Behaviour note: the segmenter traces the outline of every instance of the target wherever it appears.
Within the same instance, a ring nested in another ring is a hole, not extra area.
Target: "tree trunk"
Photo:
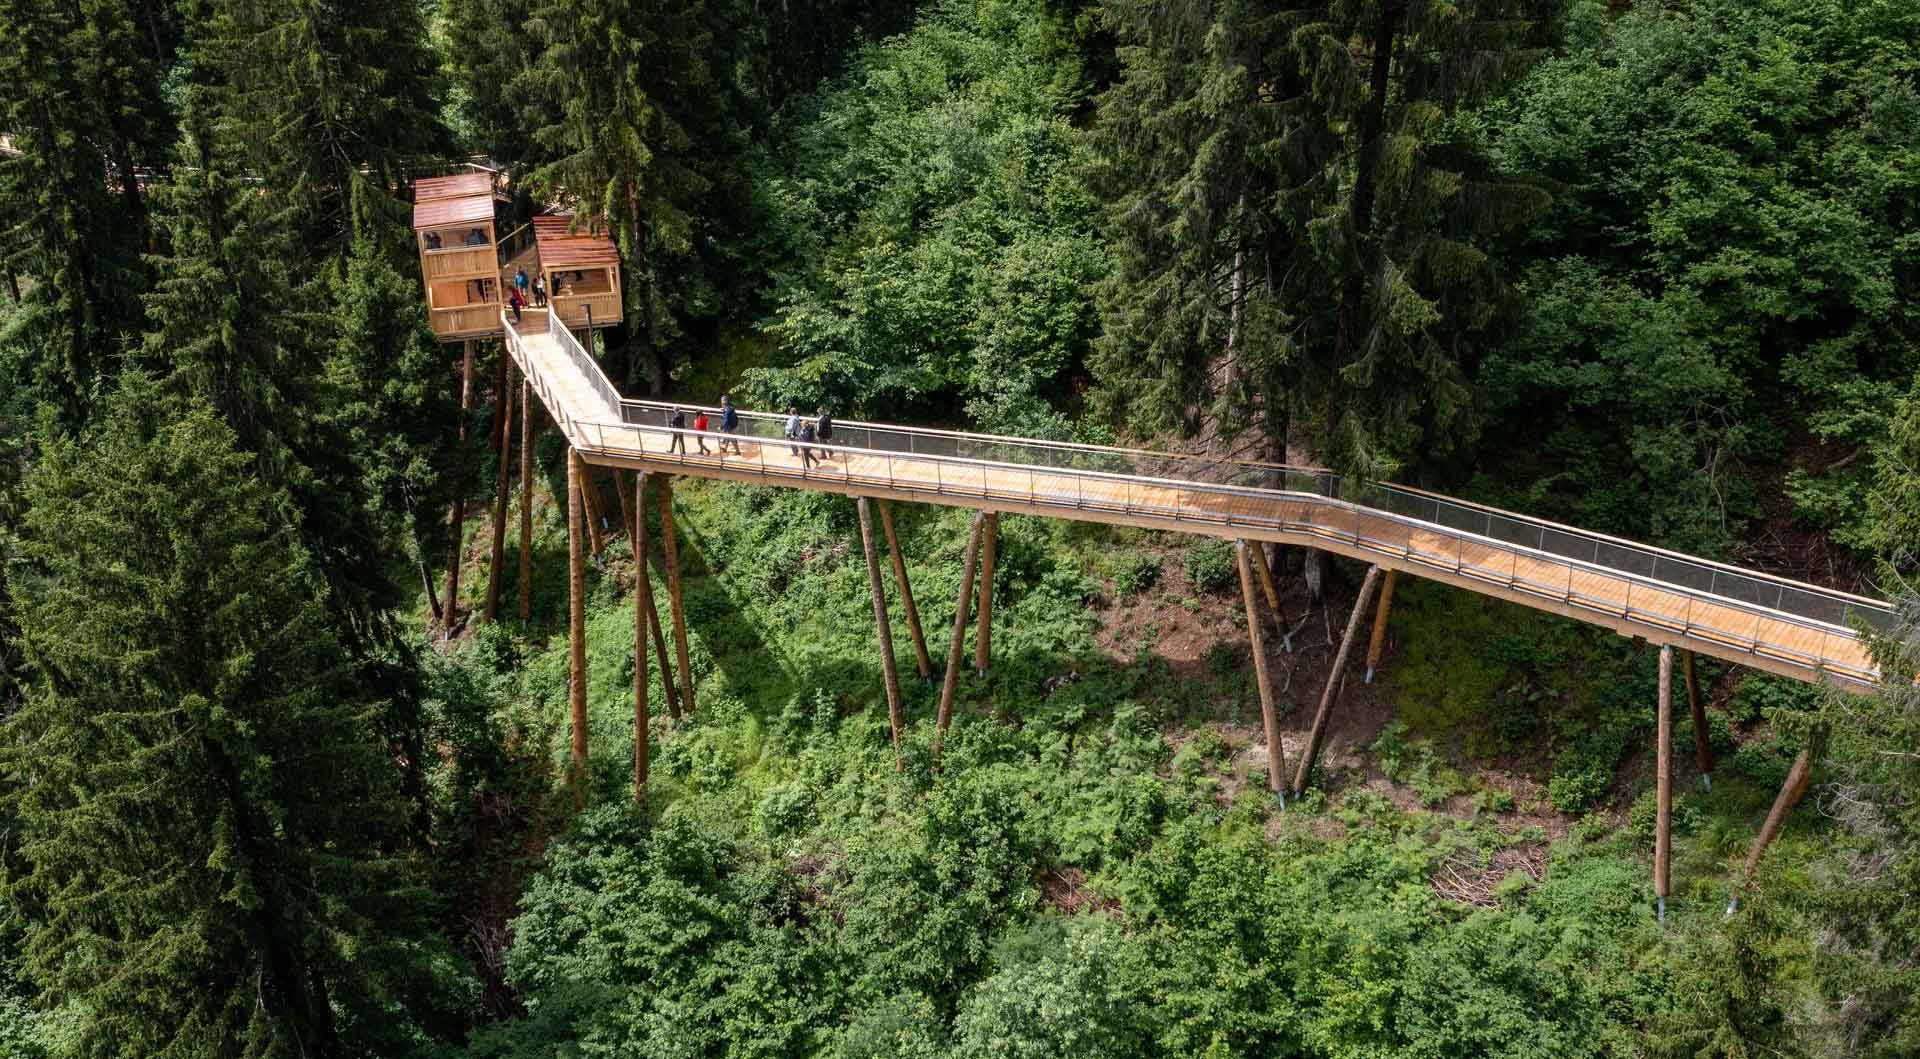
[[[642,222],[636,182],[629,176],[625,185],[629,211],[630,241],[633,247],[635,269],[633,275],[639,286],[644,353],[650,395],[658,397],[666,392],[668,373],[663,354],[658,348],[656,322],[654,318],[649,255],[645,228]]]

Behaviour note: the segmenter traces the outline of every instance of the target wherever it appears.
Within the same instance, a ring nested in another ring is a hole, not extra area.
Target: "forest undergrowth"
[[[505,833],[475,818],[474,848],[525,887],[473,930],[475,958],[498,969],[501,1020],[476,1036],[475,1055],[532,1055],[566,1042],[608,1054],[869,1055],[1689,1055],[1717,1034],[1753,1041],[1828,1019],[1792,902],[1763,897],[1724,918],[1731,879],[1796,746],[1772,735],[1771,710],[1806,706],[1792,685],[1703,665],[1720,765],[1710,794],[1683,768],[1676,806],[1675,896],[1664,927],[1651,908],[1652,653],[1585,627],[1416,582],[1397,591],[1388,656],[1372,688],[1352,677],[1312,792],[1282,812],[1264,788],[1264,752],[1237,588],[1212,574],[1215,544],[1196,538],[1003,517],[991,675],[964,674],[955,724],[937,768],[930,748],[938,687],[915,674],[897,593],[888,582],[909,723],[896,772],[853,505],[842,497],[684,481],[675,496],[698,709],[675,722],[651,665],[652,773],[644,810],[632,798],[633,559],[626,539],[614,539],[589,575],[588,654],[591,808],[573,819],[558,779],[566,770],[563,522],[549,502],[539,504],[534,623],[482,626],[455,641],[439,671],[483,743],[522,749],[493,776],[441,777],[447,805],[516,805]],[[895,514],[936,666],[944,659],[967,513],[900,506]],[[1214,643],[1187,664],[1161,654],[1157,626],[1115,618],[1171,610],[1215,631]],[[1833,840],[1811,812],[1792,822],[1768,859],[1769,877],[1792,878]],[[1282,699],[1284,742],[1297,753],[1326,662]],[[1350,590],[1329,600],[1337,636]],[[656,554],[656,606],[669,606]],[[536,831],[546,859],[524,856]]]

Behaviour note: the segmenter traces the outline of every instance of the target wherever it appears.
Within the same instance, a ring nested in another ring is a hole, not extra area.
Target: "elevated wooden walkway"
[[[837,424],[833,440],[807,450],[782,438],[783,416],[742,412],[740,453],[721,453],[719,433],[676,432],[665,426],[673,405],[624,400],[571,333],[543,314],[528,314],[519,326],[505,325],[506,346],[574,448],[587,463],[847,494],[1311,546],[1645,639],[1797,679],[1860,691],[1874,687],[1879,676],[1856,628],[1891,623],[1886,603],[1401,487],[1349,481],[1320,470],[855,422]]]

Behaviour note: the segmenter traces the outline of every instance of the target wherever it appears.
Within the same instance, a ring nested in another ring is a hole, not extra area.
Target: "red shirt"
[[[694,424],[694,429],[698,431],[705,431],[708,429],[709,419],[707,415],[703,413],[696,417]]]

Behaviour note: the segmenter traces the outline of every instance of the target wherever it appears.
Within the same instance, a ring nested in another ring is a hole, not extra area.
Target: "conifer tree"
[[[1367,0],[1355,3],[1246,0],[1112,0],[1107,19],[1122,42],[1120,82],[1102,99],[1097,145],[1109,186],[1130,188],[1113,211],[1122,264],[1107,292],[1108,330],[1099,366],[1111,389],[1164,422],[1224,398],[1229,420],[1253,418],[1279,448],[1290,429],[1311,453],[1349,471],[1386,476],[1423,445],[1443,444],[1464,434],[1473,346],[1500,319],[1503,285],[1480,243],[1544,204],[1543,192],[1494,170],[1452,117],[1508,82],[1551,34],[1562,0]]]
[[[161,92],[163,49],[169,46],[150,7],[145,17],[124,0],[82,0],[60,4],[8,3],[0,10],[0,131],[12,136],[17,155],[0,157],[0,271],[25,278],[25,307],[0,339],[30,352],[17,378],[0,380],[10,403],[54,399],[71,421],[83,414],[88,392],[99,375],[112,373],[116,347],[140,326],[140,298],[148,281],[140,256],[150,235],[140,175],[161,162],[172,139],[171,118]]]
[[[735,131],[731,127],[733,92],[722,46],[732,30],[722,22],[727,9],[700,2],[680,4],[542,0],[528,26],[540,42],[539,56],[519,84],[529,101],[540,160],[528,183],[544,198],[574,201],[585,214],[604,219],[622,245],[625,312],[634,329],[633,346],[656,394],[665,388],[668,352],[678,341],[686,307],[712,299],[696,247],[705,218],[702,202],[726,176]]]
[[[355,1041],[384,1022],[382,989],[414,967],[415,895],[398,863],[386,856],[399,822],[383,749],[367,730],[376,706],[355,692],[348,658],[331,634],[322,585],[287,522],[288,507],[250,471],[249,456],[210,408],[130,372],[83,435],[47,444],[29,481],[18,614],[24,641],[39,675],[23,709],[6,726],[0,785],[17,820],[20,872],[9,880],[8,902],[26,926],[22,969],[50,1002],[84,1013],[78,1054],[89,1056],[325,1056],[363,1053]]]
[[[440,77],[419,3],[355,0],[318,5],[281,0],[213,4],[197,29],[196,76],[220,89],[214,96],[222,134],[238,148],[247,171],[298,209],[299,240],[286,249],[298,253],[332,249],[343,262],[352,234],[376,217],[398,218],[405,208],[386,192],[408,182],[407,161],[449,152],[452,143],[439,114]]]

